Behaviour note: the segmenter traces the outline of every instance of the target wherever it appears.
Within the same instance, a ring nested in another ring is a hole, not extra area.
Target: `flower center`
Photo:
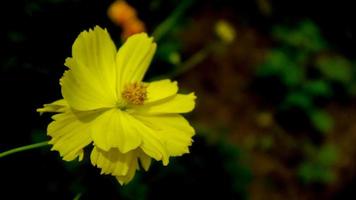
[[[137,105],[143,105],[144,101],[147,97],[147,85],[141,82],[134,82],[136,83],[127,84],[125,87],[123,93],[122,91],[122,96],[125,101],[130,104]]]

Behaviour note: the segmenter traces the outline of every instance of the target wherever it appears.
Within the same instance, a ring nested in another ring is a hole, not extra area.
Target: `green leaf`
[[[336,177],[330,166],[325,166],[321,165],[318,163],[308,162],[304,162],[299,166],[298,171],[298,175],[304,183],[310,184],[311,183],[329,183],[335,180]]]
[[[304,84],[304,86],[303,90],[307,93],[312,96],[326,97],[330,97],[332,95],[332,91],[329,84],[326,81],[322,80],[312,80],[314,81],[309,81]]]
[[[333,127],[333,121],[330,115],[327,113],[323,111],[318,110],[316,111],[312,111],[309,116],[313,126],[314,126],[315,129],[322,133],[326,133],[330,131]]]
[[[298,175],[304,183],[329,183],[335,180],[336,177],[333,168],[334,165],[337,161],[337,152],[335,147],[329,144],[326,144],[319,148],[312,146],[308,146],[307,153],[307,160],[301,164],[298,168]]]
[[[347,84],[348,83],[352,80],[352,67],[350,62],[346,59],[342,57],[338,56],[329,57],[323,56],[324,57],[319,57],[316,62],[316,66],[325,77],[331,80],[336,81]]]
[[[308,162],[301,164],[298,169],[298,175],[302,180],[303,182],[310,183],[314,181],[316,179],[313,167],[311,163],[306,163]]]
[[[285,99],[282,104],[282,108],[295,107],[297,107],[302,109],[306,111],[310,110],[313,108],[313,104],[311,99],[310,96],[306,95],[305,93],[299,92],[291,92],[293,93],[289,93]]]
[[[311,21],[307,20],[302,22],[301,22],[299,26],[300,31],[303,36],[304,40],[303,41],[303,46],[314,52],[316,52],[325,49],[327,45],[326,44],[325,40],[323,39],[318,27],[317,26],[316,24]]]
[[[283,72],[282,81],[286,86],[291,87],[295,87],[299,85],[303,80],[304,76],[304,73],[302,68],[293,64],[292,65],[286,66]]]
[[[307,21],[302,21],[297,27],[293,28],[286,27],[282,26],[278,26],[273,29],[272,34],[274,38],[285,44],[295,48],[299,48],[302,50],[306,50],[310,52],[317,52],[322,50],[326,48],[327,46],[326,42],[325,41],[322,37],[320,32],[316,24],[311,21],[305,20]]]
[[[267,76],[277,76],[282,82],[282,83],[288,87],[294,87],[301,83],[301,82],[304,78],[304,70],[300,67],[294,61],[285,50],[281,49],[277,49],[270,51],[270,52],[267,57],[264,64],[261,66],[257,72],[257,75],[266,77]]]
[[[279,49],[274,49],[269,52],[264,63],[262,65],[258,70],[257,73],[257,75],[261,76],[265,76],[278,75],[282,74],[285,66],[289,66],[291,63],[290,64],[290,59],[286,53]]]

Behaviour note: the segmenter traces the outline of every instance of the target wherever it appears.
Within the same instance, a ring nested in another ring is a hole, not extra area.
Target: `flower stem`
[[[42,147],[45,146],[51,145],[47,142],[49,141],[44,141],[46,142],[41,142],[32,144],[19,147],[0,153],[0,158],[10,155],[15,153],[29,150]]]
[[[171,30],[181,17],[188,8],[189,8],[193,1],[189,0],[183,0],[178,6],[172,13],[169,17],[156,27],[152,35],[157,43],[165,34]]]
[[[79,200],[81,198],[82,194],[83,193],[78,193],[74,198],[73,200]]]
[[[175,78],[180,75],[190,70],[200,63],[210,54],[211,50],[212,50],[211,45],[207,45],[207,46],[203,48],[197,52],[193,55],[181,65],[174,71],[170,75],[171,78]]]
[[[171,79],[173,79],[182,74],[192,69],[196,66],[211,54],[215,48],[219,43],[213,42],[209,44],[208,44],[204,47],[194,54],[180,65],[174,70],[172,72],[162,75],[156,76],[150,79],[150,81],[154,81],[168,78]]]

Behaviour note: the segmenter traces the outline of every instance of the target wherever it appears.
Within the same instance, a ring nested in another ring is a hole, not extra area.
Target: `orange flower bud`
[[[145,26],[143,22],[136,18],[135,18],[128,21],[124,24],[123,23],[122,29],[123,27],[122,37],[123,39],[127,39],[130,36],[137,33],[145,32]]]
[[[135,18],[136,18],[136,11],[133,7],[126,3],[126,1],[122,0],[116,0],[116,1],[112,3],[109,7],[107,12],[108,16],[112,21],[114,23],[117,25],[121,25]]]

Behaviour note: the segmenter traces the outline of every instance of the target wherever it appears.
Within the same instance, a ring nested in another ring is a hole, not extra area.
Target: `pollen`
[[[134,105],[143,105],[143,104],[147,97],[147,85],[140,82],[137,82],[129,84],[126,85],[122,94],[123,99],[128,103]]]

